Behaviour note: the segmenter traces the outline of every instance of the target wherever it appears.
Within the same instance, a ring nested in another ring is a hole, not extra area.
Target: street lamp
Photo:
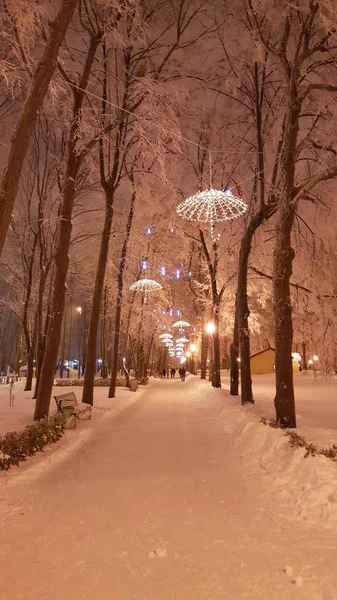
[[[205,328],[206,332],[210,335],[213,335],[215,331],[216,328],[214,323],[212,322],[208,322]]]

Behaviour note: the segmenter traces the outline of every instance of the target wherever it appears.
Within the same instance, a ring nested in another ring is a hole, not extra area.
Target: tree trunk
[[[0,257],[2,252],[11,218],[20,178],[31,135],[37,120],[38,115],[48,89],[49,84],[53,76],[56,66],[60,47],[79,0],[62,0],[59,12],[50,26],[50,34],[45,47],[44,54],[36,69],[32,82],[12,136],[8,157],[2,173],[0,188],[0,212],[1,216],[0,227]]]
[[[204,333],[202,333],[201,342],[201,379],[206,379],[207,369],[207,360],[208,352],[209,338],[208,334]]]
[[[97,339],[103,289],[110,242],[112,222],[113,218],[113,211],[114,189],[110,187],[106,187],[105,191],[106,197],[106,206],[104,226],[101,237],[101,242],[94,289],[90,318],[89,331],[86,355],[86,367],[83,390],[82,402],[93,405],[93,399],[94,379],[96,367]]]
[[[307,362],[307,357],[306,342],[304,341],[302,341],[302,351],[301,362],[302,370],[306,370],[308,369]]]
[[[134,347],[131,336],[129,336],[130,346],[131,351],[134,365],[135,377],[137,380],[139,375],[138,369],[137,360],[135,353],[134,348]]]
[[[242,404],[250,403],[254,403],[252,389],[252,384],[250,364],[250,340],[248,320],[250,312],[248,304],[247,285],[248,265],[248,261],[251,249],[251,242],[254,231],[249,225],[241,241],[239,261],[237,290],[236,301],[236,309],[238,317],[239,343],[241,375],[241,400]]]
[[[33,370],[34,369],[33,348],[31,348],[29,352],[28,354],[27,352],[27,367],[26,384],[24,390],[25,391],[30,391],[32,390]]]
[[[156,327],[153,332],[151,337],[148,351],[146,356],[144,360],[144,363],[142,377],[147,377],[148,375],[148,369],[150,361],[151,354],[154,340],[156,329]]]
[[[38,391],[45,347],[45,342],[47,334],[49,323],[51,308],[51,297],[53,285],[53,274],[52,274],[48,301],[47,312],[44,329],[43,328],[43,300],[46,277],[46,271],[43,267],[40,271],[40,276],[38,300],[37,313],[36,317],[37,337],[36,367],[36,378],[33,399],[36,399]]]
[[[107,285],[104,289],[103,302],[103,306],[101,322],[101,354],[102,358],[101,377],[106,378],[108,377],[108,373],[107,350],[107,337],[106,333],[107,325],[106,321],[107,319]]]
[[[58,351],[61,337],[62,321],[65,302],[66,290],[66,280],[69,263],[69,250],[72,225],[71,219],[72,215],[73,202],[75,195],[75,185],[77,170],[77,159],[73,158],[69,165],[68,171],[66,177],[66,184],[59,226],[59,236],[55,261],[55,270],[53,292],[50,319],[38,389],[34,420],[37,420],[48,417],[50,403]]]
[[[275,327],[275,356],[276,390],[275,403],[277,423],[282,427],[296,428],[296,424],[294,391],[293,384],[292,349],[293,334],[291,301],[290,296],[290,279],[292,272],[292,264],[294,257],[294,251],[291,246],[291,233],[294,216],[293,208],[286,202],[280,209],[278,222],[276,230],[276,242],[274,254],[273,283]]]
[[[121,319],[123,295],[124,275],[126,260],[128,244],[130,236],[134,211],[134,207],[136,194],[133,191],[126,228],[126,233],[122,248],[117,281],[117,295],[115,319],[113,338],[113,354],[111,378],[108,398],[114,398],[116,393],[116,387],[118,368],[118,359],[120,335]]]
[[[230,395],[237,396],[239,392],[239,366],[238,362],[239,354],[239,333],[238,322],[237,307],[235,310],[235,316],[233,336],[233,341],[230,347]]]
[[[55,260],[55,270],[53,291],[51,307],[51,313],[41,372],[34,416],[34,420],[48,417],[57,356],[60,343],[62,324],[66,293],[66,280],[69,264],[69,253],[72,225],[72,217],[73,205],[76,194],[76,180],[81,164],[81,157],[78,153],[77,146],[78,129],[81,124],[82,109],[85,94],[97,49],[101,41],[101,34],[91,37],[81,79],[81,87],[74,91],[74,99],[73,118],[70,130],[68,146],[68,156],[59,217],[59,224],[57,246]]]
[[[217,388],[221,388],[221,375],[220,371],[221,365],[220,346],[219,325],[219,308],[220,307],[216,306],[214,317],[215,331],[213,335],[213,372],[212,383],[213,387]]]

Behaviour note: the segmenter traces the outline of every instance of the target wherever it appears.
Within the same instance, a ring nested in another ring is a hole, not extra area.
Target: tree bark
[[[295,403],[293,381],[292,356],[293,327],[292,322],[292,312],[290,292],[290,279],[292,272],[292,264],[295,254],[291,244],[291,234],[296,208],[292,201],[296,195],[295,182],[295,171],[300,109],[296,84],[296,71],[295,69],[289,83],[289,91],[288,106],[285,124],[284,144],[282,148],[280,194],[273,265],[273,288],[275,331],[275,354],[276,394],[275,398],[276,420],[280,427],[296,428]]]
[[[107,337],[106,333],[107,329],[107,322],[106,324],[107,316],[107,286],[105,286],[104,291],[103,298],[103,302],[101,322],[101,354],[102,358],[101,375],[102,378],[107,378],[108,376],[107,348]]]
[[[101,242],[95,282],[94,291],[91,309],[88,340],[86,355],[86,366],[83,389],[82,402],[93,405],[93,399],[94,379],[96,367],[97,339],[102,295],[104,284],[107,261],[108,257],[113,217],[113,211],[114,189],[108,185],[105,190],[106,200],[106,206],[104,226],[101,237]]]
[[[59,217],[58,239],[55,260],[54,284],[51,307],[51,314],[40,378],[34,417],[34,421],[48,417],[55,370],[61,335],[62,323],[66,293],[66,281],[69,264],[69,253],[72,225],[72,217],[73,205],[76,194],[76,180],[81,164],[81,157],[77,150],[77,135],[81,120],[83,103],[86,89],[98,46],[101,40],[101,34],[91,37],[79,88],[74,91],[74,101],[73,118],[70,130],[68,149],[68,156]]]
[[[290,279],[292,272],[292,264],[294,257],[294,251],[291,247],[291,232],[293,221],[293,209],[288,203],[281,207],[276,233],[276,243],[274,255],[273,284],[275,329],[275,355],[276,389],[275,403],[277,423],[282,427],[296,428],[295,403],[293,381],[292,354],[293,329],[292,322],[292,311],[290,295]]]
[[[201,374],[200,378],[202,379],[206,379],[207,373],[207,360],[208,352],[209,338],[208,334],[207,334],[203,332],[202,334],[201,341]]]
[[[122,306],[123,297],[124,277],[128,244],[130,236],[134,211],[135,199],[136,195],[133,190],[126,229],[126,233],[122,248],[117,281],[117,296],[113,340],[113,354],[111,378],[108,398],[114,398],[116,393],[116,387],[118,368],[118,360],[119,346],[121,322]]]
[[[213,372],[212,383],[213,387],[217,388],[221,388],[221,374],[220,370],[221,364],[220,347],[219,324],[219,308],[220,308],[217,304],[215,308],[214,317],[215,331],[213,335]]]
[[[238,320],[237,307],[235,311],[235,316],[233,336],[233,340],[230,346],[230,395],[237,396],[239,392],[239,366],[238,362],[239,354],[239,333]]]
[[[32,133],[37,120],[40,108],[43,102],[56,67],[60,47],[74,13],[79,0],[63,0],[56,16],[50,27],[50,34],[45,47],[44,54],[36,69],[32,82],[12,136],[8,157],[2,173],[0,188],[0,212],[1,216],[0,227],[0,257],[2,252],[11,218],[23,166]]]
[[[241,376],[241,404],[254,403],[253,396],[250,363],[250,339],[248,319],[250,312],[248,304],[248,264],[251,251],[251,245],[253,237],[257,229],[268,219],[275,213],[275,203],[266,204],[262,203],[261,207],[257,213],[253,216],[241,240],[238,270],[238,278],[236,300],[236,308],[238,328]]]
[[[302,341],[302,351],[301,362],[302,370],[306,370],[308,369],[307,362],[307,357],[306,342],[304,341]]]

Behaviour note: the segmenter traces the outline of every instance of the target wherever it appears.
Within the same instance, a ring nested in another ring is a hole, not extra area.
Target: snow
[[[216,600],[220,599],[283,600],[332,600],[337,598],[337,575],[335,565],[337,511],[337,464],[322,456],[304,458],[304,450],[291,448],[283,432],[261,424],[259,415],[273,416],[272,397],[269,393],[272,383],[268,376],[254,377],[257,405],[241,408],[238,398],[231,398],[226,390],[216,390],[196,377],[188,376],[185,384],[175,379],[153,381],[139,392],[133,393],[119,389],[117,399],[107,400],[104,388],[95,388],[95,407],[92,421],[79,421],[76,430],[69,430],[59,443],[7,473],[1,473],[0,512],[3,521],[0,596],[4,600],[59,600]],[[315,435],[314,415],[319,406],[322,420],[317,422],[319,439],[336,439],[336,408],[332,414],[334,382],[299,377],[298,406],[304,430]],[[18,387],[15,400],[17,415],[7,418],[7,424],[29,422],[32,406]],[[324,423],[330,426],[324,438]],[[2,389],[1,407],[6,403]]]

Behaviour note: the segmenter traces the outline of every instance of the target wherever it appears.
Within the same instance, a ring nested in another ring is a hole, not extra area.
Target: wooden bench
[[[78,404],[76,396],[74,392],[69,392],[54,397],[57,407],[58,411],[62,413],[68,411],[66,410],[72,408],[74,416],[79,419],[84,418],[91,419],[92,413],[92,406],[88,404],[82,403]]]

